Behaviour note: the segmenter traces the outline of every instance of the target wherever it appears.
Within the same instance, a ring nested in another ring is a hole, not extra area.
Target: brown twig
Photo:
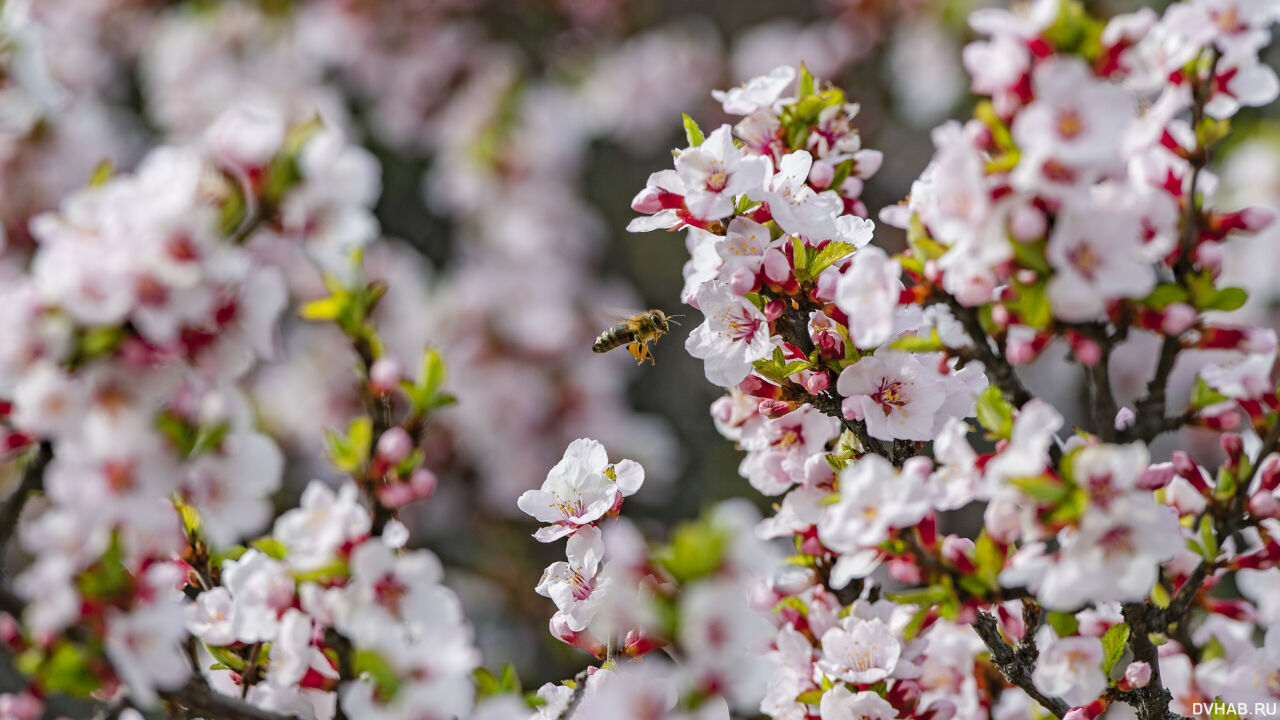
[[[973,623],[973,627],[990,652],[992,663],[1006,681],[1020,689],[1059,719],[1063,718],[1070,708],[1062,699],[1044,694],[1035,685],[1032,678],[1039,652],[1034,639],[1034,626],[1028,624],[1024,638],[1013,649],[1001,636],[996,619],[989,613],[979,612]],[[1038,607],[1035,616],[1038,624]]]

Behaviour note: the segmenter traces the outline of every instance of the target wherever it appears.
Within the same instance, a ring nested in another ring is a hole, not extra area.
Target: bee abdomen
[[[635,337],[635,333],[625,326],[619,325],[610,328],[602,333],[594,342],[592,348],[593,352],[598,353],[603,353],[633,341]]]

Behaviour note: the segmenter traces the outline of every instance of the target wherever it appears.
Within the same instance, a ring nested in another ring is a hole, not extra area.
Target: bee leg
[[[648,341],[647,339],[641,343],[641,354],[638,358],[638,365],[642,364],[645,359],[649,361],[651,365],[656,365],[656,362],[652,354],[648,345]]]
[[[638,360],[638,364],[642,364],[645,355],[647,355],[647,347],[638,342],[632,342],[627,347],[628,352],[636,359]]]

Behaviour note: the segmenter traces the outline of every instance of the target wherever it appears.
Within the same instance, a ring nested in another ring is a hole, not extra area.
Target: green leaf
[[[277,560],[282,560],[286,557],[288,550],[284,544],[274,538],[269,537],[265,537],[252,541],[251,546],[271,558]]]
[[[1071,494],[1073,488],[1055,479],[1045,476],[1037,476],[1025,478],[1017,478],[1009,480],[1010,484],[1018,488],[1026,495],[1043,503],[1055,504],[1060,503]]]
[[[503,667],[501,675],[499,679],[499,686],[502,691],[506,693],[520,694],[522,691],[521,683],[514,667],[510,662]]]
[[[797,85],[796,98],[804,98],[813,94],[815,90],[815,81],[813,76],[805,64],[801,61],[799,79]]]
[[[1201,378],[1197,378],[1192,390],[1190,401],[1191,407],[1198,410],[1228,400],[1228,398],[1211,387]]]
[[[1013,284],[1016,296],[1012,302],[1008,303],[1008,307],[1020,316],[1023,323],[1037,330],[1044,330],[1052,321],[1052,317],[1050,303],[1047,296],[1047,280],[1043,278],[1032,284],[1024,284],[1015,280]]]
[[[338,557],[318,567],[305,571],[299,571],[291,574],[297,583],[328,581],[349,576],[350,570],[347,562]]]
[[[1216,561],[1219,549],[1216,535],[1214,531],[1213,523],[1210,516],[1206,515],[1201,518],[1199,529],[1199,537],[1202,556],[1206,562],[1213,564]]]
[[[976,567],[976,575],[988,588],[993,590],[998,589],[998,575],[1003,568],[1005,560],[1005,552],[990,537],[984,529],[975,541],[974,560]]]
[[[1047,240],[1020,242],[1015,241],[1010,243],[1013,249],[1015,261],[1022,266],[1034,270],[1043,275],[1052,275],[1052,269],[1046,258],[1045,252],[1047,244]]]
[[[796,698],[796,702],[807,705],[819,705],[825,693],[822,689],[812,689],[799,694]]]
[[[856,249],[853,244],[837,241],[833,241],[828,243],[812,257],[808,259],[807,278],[816,278],[821,272],[834,263],[839,261],[848,256]]]
[[[918,214],[913,214],[911,218],[907,232],[907,242],[914,255],[923,262],[940,257],[946,252],[947,248],[929,237],[921,219]]]
[[[1073,635],[1078,631],[1078,621],[1073,613],[1058,611],[1051,611],[1046,614],[1045,622],[1056,631],[1059,637],[1065,637]]]
[[[1232,311],[1237,309],[1244,305],[1248,298],[1247,291],[1239,287],[1228,287],[1220,290],[1205,309],[1209,310],[1226,311]]]
[[[104,184],[112,178],[116,170],[114,161],[110,157],[100,160],[93,170],[87,182],[88,187],[98,187]]]
[[[87,651],[69,642],[63,641],[56,646],[40,669],[38,675],[42,686],[47,690],[79,697],[87,697],[99,688],[100,682]]]
[[[1110,627],[1104,634],[1101,639],[1103,647],[1103,656],[1102,671],[1109,674],[1124,652],[1126,643],[1130,634],[1130,628],[1125,622]]]
[[[218,663],[238,672],[242,672],[246,668],[246,663],[244,659],[230,648],[224,647],[205,645],[206,648],[212,656]]]
[[[476,686],[477,699],[484,698],[499,694],[499,683],[497,678],[487,669],[482,667],[474,670],[473,676]]]
[[[889,593],[885,596],[895,603],[904,604],[913,604],[928,607],[939,604],[951,599],[952,595],[951,591],[945,587],[937,585],[929,587],[909,590],[897,593]]]
[[[696,147],[702,144],[705,140],[705,136],[695,121],[686,113],[682,113],[683,123],[688,143],[692,147]]]
[[[358,650],[354,653],[353,668],[357,676],[366,675],[373,681],[377,697],[384,703],[389,702],[396,696],[399,688],[399,678],[391,665],[377,653],[366,650]]]
[[[1185,302],[1189,299],[1187,291],[1177,284],[1165,283],[1156,286],[1153,290],[1142,302],[1149,307],[1157,310],[1161,310],[1174,303]]]
[[[1239,716],[1235,708],[1235,704],[1226,702],[1220,696],[1215,698],[1209,708],[1208,715],[1208,720],[1240,720]]]
[[[800,360],[787,361],[783,355],[781,349],[775,347],[773,357],[757,361],[752,365],[760,375],[778,384],[784,384],[790,376],[796,373],[813,367],[813,363]]]
[[[1011,436],[1013,421],[1013,407],[1003,396],[999,388],[994,385],[990,385],[976,398],[976,412],[979,423],[993,435],[1000,438],[1007,438]]]
[[[919,353],[924,352],[931,352],[941,350],[945,347],[939,335],[936,327],[930,329],[929,337],[922,337],[918,335],[905,335],[890,343],[893,349]]]
[[[705,519],[680,525],[673,533],[669,544],[658,549],[655,556],[659,563],[681,584],[697,579],[712,576],[722,564],[725,541],[724,533]]]

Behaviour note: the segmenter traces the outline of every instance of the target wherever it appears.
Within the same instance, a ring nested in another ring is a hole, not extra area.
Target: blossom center
[[[883,411],[887,414],[896,408],[900,409],[908,404],[909,398],[906,393],[904,383],[900,380],[892,380],[883,377],[879,389],[870,397],[882,407]]]
[[[1060,136],[1064,139],[1073,139],[1080,135],[1083,130],[1083,123],[1079,114],[1074,110],[1069,110],[1059,114],[1057,121],[1057,130]]]
[[[727,186],[728,173],[724,165],[718,162],[713,162],[710,167],[706,179],[706,187],[709,191],[716,192],[722,191]]]
[[[1068,260],[1077,271],[1089,281],[1093,281],[1097,272],[1103,264],[1101,256],[1087,243],[1081,243],[1068,252]]]

